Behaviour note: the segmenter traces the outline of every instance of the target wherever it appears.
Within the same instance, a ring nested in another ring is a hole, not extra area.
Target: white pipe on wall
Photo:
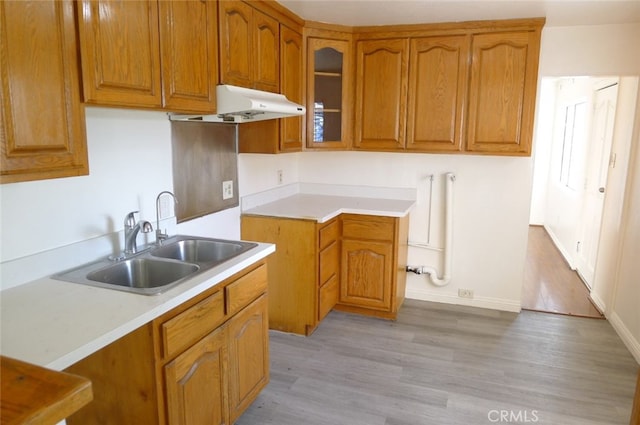
[[[413,272],[417,274],[428,274],[432,284],[439,287],[447,285],[450,281],[451,277],[453,234],[453,184],[456,178],[453,173],[445,173],[445,237],[443,250],[444,254],[444,269],[442,277],[439,277],[436,269],[432,267],[421,266],[419,267],[407,267],[407,271]]]

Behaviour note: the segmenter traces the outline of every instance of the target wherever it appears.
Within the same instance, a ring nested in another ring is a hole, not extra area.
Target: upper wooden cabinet
[[[531,151],[537,80],[537,73],[539,50],[539,32],[527,31],[479,34],[472,36],[472,59],[469,95],[469,115],[466,150],[476,152],[530,155]]]
[[[354,146],[359,149],[391,150],[404,148],[405,144],[406,105],[407,94],[408,52],[409,43],[408,39],[389,39],[387,40],[366,40],[357,42],[356,76],[356,112],[355,119],[356,125]]]
[[[282,92],[289,100],[299,104],[304,104],[303,87],[303,82],[304,78],[303,69],[303,43],[301,34],[281,24],[280,33],[280,81]],[[280,119],[279,152],[301,151],[303,144],[304,129],[303,125],[304,121],[303,116]]]
[[[279,24],[277,20],[241,1],[219,1],[220,55],[220,81],[224,84],[228,84],[274,92],[279,92],[280,85],[279,60]]]
[[[0,87],[1,98],[0,107],[0,145],[1,151],[0,182],[4,183],[83,175],[88,174],[84,112],[80,99],[74,1],[0,1],[0,72],[2,83]]]
[[[217,83],[217,26],[216,5],[214,1],[192,2],[138,1],[82,0],[79,27],[84,95],[85,102],[94,104],[118,106],[162,108],[187,112],[215,112],[215,87]]]
[[[304,135],[304,116],[299,116],[273,120],[267,120],[241,124],[238,129],[238,148],[240,153],[257,153],[272,154],[288,152],[296,152],[302,150]],[[281,24],[280,35],[280,84],[283,94],[290,100],[299,104],[303,104],[303,52],[302,35],[297,31]]]
[[[158,3],[154,1],[117,2],[110,0],[82,0],[79,21],[79,28],[82,64],[83,82],[85,102],[97,104],[162,107],[158,18]]]
[[[172,110],[212,112],[216,110],[216,87],[218,80],[218,38],[216,1],[159,1],[160,38],[164,108]]]
[[[428,37],[412,39],[410,49],[410,61],[406,148],[409,150],[450,152],[462,150],[463,122],[468,73],[469,36],[460,35],[456,36]]]
[[[404,150],[428,152],[453,152],[460,151],[499,155],[530,155],[537,82],[537,72],[540,36],[543,19],[474,22],[455,24],[434,24],[407,28],[395,27],[385,32],[378,27],[366,28],[356,34],[357,43],[356,70],[357,79],[354,147],[358,149],[383,150]],[[393,38],[394,35],[407,38]]]

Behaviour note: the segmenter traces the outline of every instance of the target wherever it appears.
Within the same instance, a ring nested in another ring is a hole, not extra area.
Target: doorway
[[[566,77],[562,78],[543,78],[539,95],[534,161],[534,175],[530,224],[541,226],[552,243],[552,249],[558,251],[567,268],[579,277],[584,290],[600,310],[605,311],[611,289],[611,279],[599,277],[617,257],[617,251],[611,247],[616,218],[622,213],[616,210],[615,201],[624,190],[631,139],[625,135],[625,128],[632,126],[638,88],[638,77]],[[569,281],[560,279],[555,285],[570,285]],[[610,252],[602,253],[602,240]],[[572,293],[561,286],[559,292]],[[531,288],[525,288],[524,294],[531,293]],[[553,309],[553,312],[572,313]]]

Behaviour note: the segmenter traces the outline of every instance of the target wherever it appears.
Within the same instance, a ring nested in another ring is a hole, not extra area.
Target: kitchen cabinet
[[[302,151],[304,131],[303,126],[303,116],[272,120],[268,120],[242,124],[238,129],[238,148],[240,153],[257,153],[272,154]],[[303,53],[302,36],[299,32],[284,25],[280,25],[280,82],[282,93],[290,100],[299,104],[303,104]]]
[[[220,79],[221,83],[274,92],[279,92],[279,24],[277,20],[254,8],[244,1],[219,1],[220,52]]]
[[[304,104],[303,87],[304,76],[303,71],[303,43],[301,33],[285,26],[281,24],[280,39],[280,79],[282,92],[289,100],[301,105]],[[280,137],[279,152],[285,152],[298,151],[302,150],[304,131],[304,116],[299,116],[280,119]]]
[[[78,20],[82,65],[82,78],[85,102],[91,104],[130,107],[161,108],[185,112],[213,112],[215,108],[215,87],[217,83],[217,32],[216,3],[212,1],[198,2],[168,2],[152,0],[142,1],[82,0],[81,9]]]
[[[385,151],[460,152],[500,155],[530,155],[535,102],[540,35],[543,19],[526,19],[458,24],[432,24],[408,28],[398,27],[371,27],[356,31],[356,80],[355,149]]]
[[[282,331],[305,335],[311,334],[317,325],[317,299],[318,295],[317,270],[317,223],[312,220],[307,220],[262,216],[241,215],[241,239],[272,243],[276,245],[276,253],[268,257],[269,274],[269,328]]]
[[[218,34],[216,1],[164,1],[159,1],[159,30],[162,68],[163,100],[164,108],[172,111],[197,112],[212,112],[216,110],[216,86],[218,82]]]
[[[345,214],[341,216],[342,226],[341,273],[339,302],[335,309],[354,312],[386,318],[395,319],[399,308],[403,302],[406,284],[407,247],[408,235],[408,215],[403,218]]]
[[[243,215],[241,221],[241,238],[276,244],[276,254],[269,257],[269,328],[304,335],[310,335],[321,321],[336,303],[339,280],[339,221],[335,219],[320,224],[312,220],[307,220],[262,216]]]
[[[67,424],[108,423],[165,424],[169,425],[232,424],[252,402],[269,380],[267,288],[267,263],[262,260],[123,337],[70,367],[67,371],[90,378],[94,389],[94,400],[67,420]]]
[[[350,147],[352,136],[352,105],[353,101],[352,86],[353,75],[352,66],[351,40],[350,35],[316,30],[309,30],[306,37],[307,43],[307,132],[306,147],[312,149],[346,149]]]
[[[537,79],[540,30],[536,31],[522,31],[476,34],[472,36],[472,56],[469,95],[467,139],[466,149],[472,152],[517,155],[530,155],[531,151]]]
[[[228,424],[227,394],[228,382],[226,367],[227,361],[227,347],[224,329],[218,329],[198,342],[164,367],[164,373],[166,380],[167,423],[171,425],[209,424],[221,425]]]
[[[356,96],[355,133],[354,148],[359,149],[392,150],[404,149],[406,133],[406,110],[409,44],[408,39],[386,39],[382,40],[363,40],[357,41],[356,66]]]
[[[0,109],[0,147],[1,151],[0,170],[0,182],[5,183],[84,175],[88,175],[88,163],[84,117],[78,81],[79,60],[76,41],[75,5],[74,1],[21,1],[17,2],[0,2],[0,73],[2,77]]]
[[[454,152],[462,150],[463,128],[463,120],[466,103],[468,73],[468,61],[470,38],[466,35],[454,35],[416,38],[411,40],[410,57],[406,149],[413,151],[442,152]]]
[[[269,377],[268,328],[268,309],[267,296],[263,295],[231,319],[227,327],[228,335],[228,344],[230,356],[229,365],[230,382],[229,387],[229,399],[230,423],[234,423],[249,406],[268,382]]]
[[[343,214],[325,223],[309,220],[244,214],[241,219],[241,238],[276,244],[276,253],[269,258],[269,325],[271,329],[306,335],[310,335],[329,312],[335,309],[384,318],[394,319],[404,299],[406,276],[408,229],[408,215],[402,218],[364,215]]]
[[[340,268],[340,220],[334,219],[328,223],[319,227],[318,234],[318,283],[319,287],[318,300],[318,322],[322,321],[327,314],[332,310],[337,303],[339,298]]]

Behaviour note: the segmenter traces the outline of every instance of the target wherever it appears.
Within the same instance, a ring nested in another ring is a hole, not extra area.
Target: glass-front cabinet
[[[348,40],[333,40],[312,37],[308,39],[308,67],[309,73],[307,90],[308,94],[307,117],[307,148],[345,149],[350,145],[351,137],[351,109],[350,94],[351,86],[349,79],[351,75],[350,44]]]

